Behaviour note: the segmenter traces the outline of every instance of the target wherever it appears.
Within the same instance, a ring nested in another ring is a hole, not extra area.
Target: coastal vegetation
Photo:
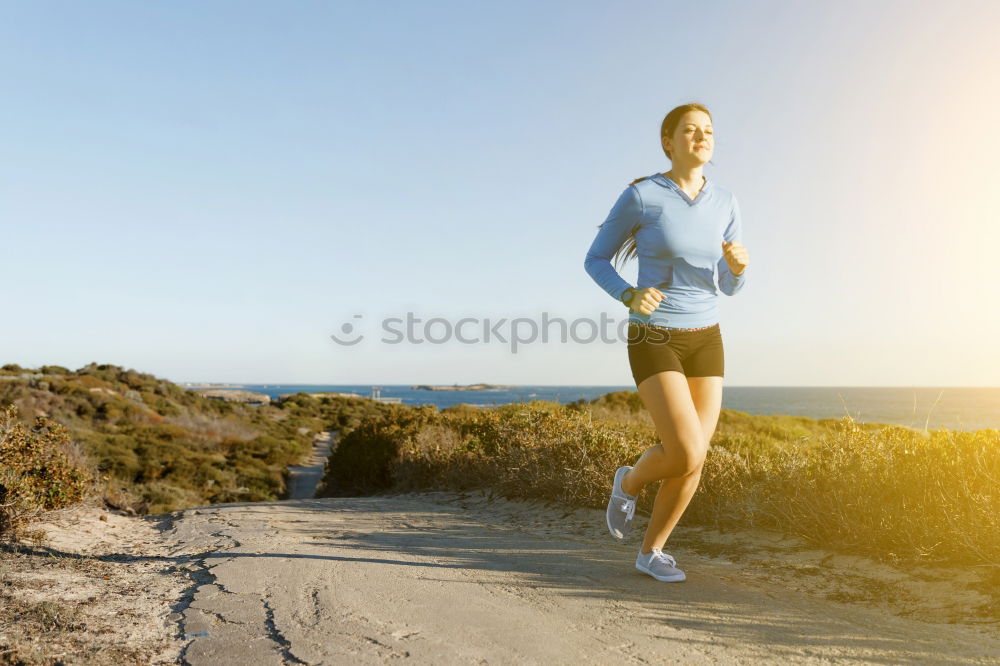
[[[490,489],[511,498],[538,499],[566,506],[604,508],[612,470],[633,461],[659,438],[635,391],[623,391],[565,405],[547,401],[520,402],[493,408],[408,406],[360,398],[296,393],[260,406],[214,400],[155,376],[116,366],[91,364],[74,371],[53,365],[31,370],[12,365],[0,367],[0,409],[6,410],[0,454],[0,496],[5,509],[0,524],[12,530],[19,516],[65,504],[89,492],[130,513],[149,514],[221,502],[274,500],[285,497],[287,466],[299,464],[310,451],[313,436],[324,429],[339,431],[317,496],[354,496],[388,491]],[[928,431],[851,420],[749,414],[723,408],[697,493],[680,523],[724,530],[757,527],[778,530],[824,547],[895,562],[932,562],[1000,567],[1000,430]],[[638,512],[650,513],[655,485],[641,495]]]
[[[891,563],[920,562],[994,566],[1000,562],[1000,430],[960,431],[922,431],[900,426],[856,422],[849,417],[819,420],[787,416],[757,416],[723,408],[698,490],[680,524],[708,526],[723,531],[757,526],[777,530],[824,548],[868,556]],[[550,501],[568,507],[605,507],[612,470],[633,461],[659,439],[635,392],[624,391],[566,405],[544,401],[511,404],[489,409],[381,406],[356,425],[341,431],[318,496],[343,496],[389,491],[490,488],[507,497]],[[637,511],[650,514],[656,486],[651,486],[641,495]]]
[[[310,451],[313,435],[331,425],[351,424],[352,410],[344,406],[323,410],[316,400],[294,396],[272,405],[250,405],[213,399],[151,375],[113,365],[92,363],[75,371],[54,365],[29,370],[10,363],[0,368],[0,409],[8,410],[0,492],[17,505],[19,514],[27,514],[38,492],[76,497],[79,485],[85,494],[100,495],[110,506],[136,514],[162,513],[186,507],[224,502],[279,499],[286,490],[286,468],[299,462]],[[46,477],[49,488],[28,484],[32,468],[36,478]],[[50,476],[67,474],[64,487]],[[68,471],[79,469],[79,480]],[[47,500],[46,508],[54,508],[53,500]]]

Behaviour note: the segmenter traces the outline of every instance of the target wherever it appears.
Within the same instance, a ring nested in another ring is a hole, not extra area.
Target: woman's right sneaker
[[[629,495],[622,490],[621,484],[625,474],[632,468],[628,466],[622,466],[617,469],[614,477],[611,495],[606,509],[606,521],[610,532],[616,539],[622,539],[629,533],[636,506],[636,496]]]
[[[661,552],[661,548],[653,547],[650,553],[639,552],[636,561],[636,568],[640,571],[649,575],[660,581],[669,582],[677,582],[685,580],[685,573],[676,567],[676,562],[671,554]]]

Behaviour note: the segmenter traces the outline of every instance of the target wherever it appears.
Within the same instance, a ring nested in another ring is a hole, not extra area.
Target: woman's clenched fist
[[[635,289],[632,300],[628,303],[629,310],[635,310],[645,315],[649,315],[654,311],[665,296],[660,290],[654,287],[647,287],[649,288]]]
[[[725,259],[732,273],[739,276],[745,270],[749,263],[749,257],[748,252],[744,246],[737,241],[729,242],[723,241],[722,246]]]

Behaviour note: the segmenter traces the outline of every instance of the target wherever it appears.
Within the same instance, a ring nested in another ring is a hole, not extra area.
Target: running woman
[[[631,370],[641,400],[653,419],[660,443],[646,450],[632,466],[621,466],[615,472],[606,516],[612,536],[624,540],[632,523],[637,497],[647,483],[661,481],[636,564],[636,568],[660,581],[673,582],[686,579],[673,556],[662,549],[697,488],[710,441],[714,433],[721,408],[724,371],[724,352],[717,306],[716,272],[719,290],[732,297],[746,285],[749,255],[742,241],[740,209],[734,195],[703,176],[703,168],[715,151],[711,114],[703,104],[691,103],[672,109],[661,122],[661,145],[671,164],[671,170],[634,180],[619,196],[586,255],[585,270],[602,289],[629,308],[627,353]],[[617,259],[638,256],[637,287],[632,287],[611,264],[612,255]]]

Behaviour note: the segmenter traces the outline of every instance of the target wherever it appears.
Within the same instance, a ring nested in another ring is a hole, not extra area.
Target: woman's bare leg
[[[690,377],[686,379],[699,417],[706,442],[710,443],[716,429],[721,409],[723,390],[723,378],[716,376]]]
[[[663,479],[654,501],[653,512],[643,541],[642,552],[647,553],[655,546],[662,548],[688,505],[699,483],[705,455],[716,426],[721,405],[722,377],[686,377],[678,371],[666,371],[646,379],[638,387],[641,399],[653,418],[661,443],[645,451],[624,479],[622,485],[625,492],[636,496],[648,482]]]

